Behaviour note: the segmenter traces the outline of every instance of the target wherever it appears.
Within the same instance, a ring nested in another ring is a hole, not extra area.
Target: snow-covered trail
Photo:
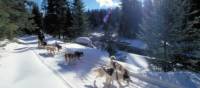
[[[78,44],[72,43],[64,43],[58,40],[48,37],[47,38],[48,43],[51,44],[55,43],[55,41],[60,42],[64,49],[63,51],[72,52],[77,50],[85,52],[83,56],[80,61],[75,62],[75,64],[69,65],[65,62],[63,54],[61,53],[53,57],[46,55],[47,51],[43,49],[37,49],[37,38],[34,36],[27,36],[19,38],[19,42],[23,44],[12,43],[7,45],[4,50],[0,48],[0,88],[108,88],[105,85],[105,79],[100,79],[102,78],[95,79],[95,74],[93,74],[92,69],[100,66],[98,65],[108,64],[108,54],[100,50],[87,47]],[[148,64],[145,60],[143,56],[132,54],[128,54],[128,58],[127,63],[119,62],[121,65],[126,66],[129,71],[131,71],[131,78],[133,82],[128,86],[122,88],[199,88],[200,84],[200,75],[188,72],[174,72],[170,73],[158,72],[152,72],[148,70]],[[111,88],[119,88],[118,84],[114,81],[114,85],[111,86]],[[93,80],[97,80],[96,82]]]
[[[94,87],[103,88],[107,86],[104,83],[105,79],[97,79],[97,83],[94,84],[95,76],[91,70],[96,67],[103,64],[108,64],[108,54],[100,50],[95,49],[83,46],[78,44],[68,43],[66,44],[62,44],[62,46],[70,52],[75,50],[82,51],[84,52],[84,56],[81,61],[76,62],[76,64],[72,65],[67,65],[64,59],[63,55],[57,55],[54,57],[49,57],[45,55],[47,52],[46,50],[38,49],[32,49],[32,50],[40,61],[50,69],[54,72],[59,74],[56,74],[68,84],[74,88],[87,88]],[[156,88],[156,85],[149,84],[143,80],[140,80],[136,78],[134,80],[135,83],[128,87],[125,88],[137,87],[142,88],[147,87]],[[27,45],[27,47],[31,48],[32,47],[36,47],[37,45],[36,41],[33,36],[28,38],[21,38],[21,40],[20,41]],[[49,44],[55,43],[56,40],[55,39],[47,38]],[[113,88],[117,87],[115,82],[115,87],[113,84]]]
[[[28,49],[27,49],[28,47],[22,45],[20,46],[16,46],[18,44],[13,44],[14,46],[8,46],[4,52],[1,52],[4,54],[1,59],[0,74],[0,88],[69,88],[66,84],[50,70],[43,64],[38,60],[36,55],[31,51]]]
[[[62,44],[62,45],[66,50],[63,51],[69,51],[69,52],[77,50],[82,51],[83,51],[85,56],[82,59],[82,60],[73,65],[66,65],[63,55],[58,55],[54,57],[49,57],[45,55],[46,51],[47,50],[41,50],[35,49],[31,50],[37,55],[37,58],[50,69],[56,73],[62,79],[68,84],[69,84],[74,88],[78,88],[97,87],[97,86],[100,88],[106,87],[107,86],[101,84],[104,82],[104,79],[98,79],[98,80],[96,84],[94,84],[95,76],[91,71],[93,68],[97,67],[102,64],[108,64],[108,57],[107,53],[103,52],[100,50],[95,49],[79,45],[79,44],[68,43],[66,44]],[[160,88],[157,86],[160,86],[165,85],[163,81],[163,83],[162,85],[160,84],[152,83],[156,81],[150,82],[154,79],[151,79],[151,80],[141,76],[138,76],[141,74],[134,74],[132,78],[134,79],[134,84],[131,85],[126,87],[130,88],[134,87],[145,88],[143,87],[150,88]],[[144,62],[146,61],[141,61],[141,57],[139,56],[134,55],[135,60],[133,61],[127,61],[130,62],[136,62],[134,63],[130,63],[129,66],[132,64],[134,66],[130,67],[133,71],[137,71],[141,70],[141,66],[143,70],[148,69],[147,63]],[[36,41],[33,36],[25,39],[21,39],[21,42],[25,42],[23,43],[28,45],[26,46],[32,47],[36,47],[37,45]],[[49,44],[55,43],[55,41],[59,41],[60,40],[50,39],[52,38],[47,38]],[[27,39],[28,39],[28,41],[24,41]],[[118,86],[113,86],[114,88]],[[175,88],[179,88],[177,87],[172,87]],[[139,67],[137,66],[140,65]]]

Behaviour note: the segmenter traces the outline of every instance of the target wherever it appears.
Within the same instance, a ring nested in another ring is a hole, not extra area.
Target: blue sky
[[[83,1],[85,5],[85,9],[94,9],[107,8],[120,7],[120,0],[83,0]]]
[[[85,8],[85,10],[97,9],[104,8],[119,7],[120,1],[121,0],[83,0]],[[41,4],[42,0],[32,0],[38,3],[40,6]]]
[[[100,5],[95,1],[97,0],[83,0],[85,7],[85,9],[88,9],[86,10],[91,9],[99,9],[100,7]]]

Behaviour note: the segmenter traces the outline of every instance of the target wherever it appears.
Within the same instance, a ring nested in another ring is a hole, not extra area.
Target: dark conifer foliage
[[[122,4],[122,11],[121,20],[119,32],[118,32],[121,37],[134,38],[136,38],[136,33],[137,35],[139,28],[140,30],[139,24],[141,23],[142,15],[141,17],[142,13],[142,6],[141,2],[140,2],[137,0],[121,0]]]
[[[74,0],[72,6],[73,4],[72,9],[72,13],[73,17],[72,22],[72,26],[71,30],[73,34],[70,35],[70,37],[74,38],[79,36],[84,35],[84,33],[87,29],[88,28],[88,24],[86,15],[84,11],[84,5],[82,1],[80,0]]]
[[[47,5],[43,5],[44,9],[46,9],[45,17],[44,22],[46,32],[55,36],[58,36],[58,38],[61,38],[62,35],[62,38],[75,38],[75,37],[83,35],[85,31],[87,28],[87,18],[84,11],[84,6],[81,0],[76,0],[72,1],[68,0],[47,0],[47,1],[43,3],[47,3]]]
[[[158,65],[160,63],[159,67],[163,67],[164,70],[175,69],[175,70],[180,67],[177,66],[177,62],[178,63],[182,65],[181,69],[187,69],[192,70],[196,69],[197,65],[194,64],[196,63],[191,63],[190,60],[195,61],[193,58],[196,58],[200,56],[199,47],[200,43],[199,38],[200,40],[199,33],[200,35],[199,29],[196,25],[200,23],[200,20],[198,15],[194,15],[198,12],[196,9],[192,9],[193,5],[190,0],[181,0],[183,1],[177,0],[164,0],[160,1],[154,1],[153,10],[152,8],[151,13],[145,12],[144,18],[142,22],[141,27],[142,30],[140,32],[139,37],[143,40],[148,44],[148,48],[147,51],[149,56],[152,56],[158,58],[154,61],[156,62],[161,61],[158,63],[154,63]],[[167,65],[166,66],[166,67],[162,65],[163,64]],[[188,63],[193,65],[185,65],[188,64]]]
[[[23,31],[31,31],[35,29],[35,26],[32,20],[29,19],[31,16],[26,9],[26,7],[27,1],[25,0],[0,0],[0,39],[6,39],[4,38],[10,39],[14,38],[17,34],[21,35],[21,34],[26,32]]]
[[[108,14],[110,10],[108,9],[97,9],[99,10],[95,10],[87,11],[87,14],[89,18],[88,20],[89,20],[90,27],[91,31],[103,31],[105,30],[101,28],[105,25],[103,21],[104,17]],[[110,28],[107,30],[114,32],[112,31],[117,31],[119,29],[120,17],[121,12],[119,11],[121,11],[120,8],[114,8],[116,9],[112,9],[110,13],[111,13],[108,22],[105,24],[108,25]]]
[[[32,19],[36,25],[37,27],[35,32],[37,32],[36,35],[41,29],[42,31],[43,27],[42,19],[43,21],[42,14],[39,9],[38,5],[35,3],[33,3],[32,8],[32,15],[33,15]]]
[[[58,22],[57,10],[56,10],[58,5],[57,0],[47,0],[47,13],[45,15],[44,23],[46,32],[55,36],[56,36],[57,32],[56,34],[57,31],[58,33],[59,27],[57,26]]]
[[[62,9],[66,11],[63,11],[62,15],[64,16],[61,16],[61,21],[62,19],[61,23],[62,22],[61,24],[63,25],[62,27],[63,31],[62,29],[62,33],[64,40],[67,36],[69,39],[72,34],[71,32],[72,22],[72,18],[73,20],[72,15],[71,6],[69,1],[67,0],[66,1],[66,8],[64,8]]]
[[[89,22],[91,28],[93,29],[102,25],[103,23],[103,19],[105,15],[106,15],[108,11],[104,9],[99,9],[101,10],[96,9],[98,10],[91,10],[87,11],[88,18]]]

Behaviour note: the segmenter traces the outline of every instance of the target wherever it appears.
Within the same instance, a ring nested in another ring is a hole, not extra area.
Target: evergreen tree
[[[45,29],[46,32],[53,35],[53,36],[57,36],[56,35],[58,31],[56,31],[60,29],[58,29],[59,27],[57,25],[58,20],[56,11],[57,7],[57,3],[56,2],[58,1],[54,0],[47,0],[47,8],[46,12],[47,12],[45,15],[44,23]]]
[[[86,31],[88,26],[87,22],[87,18],[84,11],[84,5],[82,1],[80,0],[74,0],[73,5],[73,10],[72,15],[73,13],[73,18],[72,25],[73,23],[72,29],[71,29],[74,34],[70,36],[73,38],[77,37],[78,36],[84,35]]]
[[[22,29],[33,29],[34,31],[34,28],[31,22],[32,21],[29,21],[30,14],[28,14],[26,9],[25,2],[27,0],[0,0],[0,21],[1,19],[0,26],[0,38],[2,39],[6,38],[11,39],[21,32]]]
[[[198,0],[191,0],[192,4],[192,9],[191,7],[192,11],[191,9],[192,13],[192,14],[189,15],[189,16],[190,20],[189,18],[190,21],[194,20],[199,20],[200,18],[199,19],[200,15],[200,1]],[[193,27],[191,28],[193,28],[193,32],[189,32],[188,31],[188,35],[191,35],[191,33],[194,35],[189,37],[192,37],[192,39],[190,39],[191,42],[193,38],[193,40],[197,40],[200,39],[200,22],[198,21],[194,24],[193,23]],[[197,45],[194,45],[198,47],[194,47],[190,49],[196,51],[195,53],[197,57],[200,57],[200,40],[197,42],[192,42],[196,44]]]
[[[103,22],[103,19],[106,14],[108,11],[105,9],[94,9],[96,10],[92,10],[87,12],[89,23],[92,29],[97,28],[95,27],[100,28],[98,27],[102,26]]]
[[[37,34],[42,28],[43,30],[43,26],[42,19],[43,21],[42,15],[36,3],[33,3],[32,8],[32,16],[33,14],[32,20],[33,18],[35,25],[36,23],[37,28],[35,32]]]
[[[64,35],[70,36],[70,31],[71,33],[70,27],[71,29],[72,21],[71,23],[72,18],[70,6],[70,4],[68,0],[47,0],[47,7],[46,7],[47,9],[45,19],[45,29],[48,31],[46,32],[55,36],[58,36],[60,39],[62,34],[63,37],[65,37]],[[45,4],[44,7],[45,9]]]
[[[151,13],[145,12],[142,14],[147,14],[149,15],[144,15],[144,16],[141,26],[141,30],[139,35],[139,39],[140,38],[146,42],[148,46],[147,54],[149,54],[149,56],[160,57],[159,55],[163,55],[164,54],[160,54],[160,49],[162,49],[162,40],[164,39],[161,39],[163,35],[162,33],[161,35],[163,28],[165,28],[164,20],[165,20],[163,15],[161,13],[162,9],[161,6],[163,5],[159,4],[155,4],[157,5],[152,9],[148,9],[151,10]],[[147,6],[143,7],[146,8],[146,7]]]
[[[58,21],[56,26],[58,27],[58,30],[56,30],[57,32],[58,37],[59,35],[59,40],[61,38],[61,34],[64,35],[64,30],[67,30],[68,27],[66,27],[70,25],[68,24],[67,26],[67,21],[70,21],[70,19],[67,19],[72,15],[68,15],[71,13],[69,8],[69,4],[70,3],[66,2],[66,0],[60,0],[56,3],[57,5],[56,11],[57,17],[57,21]]]
[[[73,34],[71,33],[72,21],[72,12],[70,6],[70,2],[67,0],[63,1],[65,0],[61,1],[60,0],[60,5],[61,5],[59,9],[59,14],[60,28],[61,32],[63,36],[63,38],[67,37],[71,37],[69,36]]]
[[[125,37],[131,38],[135,38],[137,33],[138,33],[139,28],[140,29],[139,25],[141,22],[142,14],[141,9],[142,11],[141,7],[142,8],[141,2],[140,2],[137,0],[121,0],[122,4],[122,10],[121,14],[122,12],[121,20],[119,32],[118,32],[120,36]]]
[[[142,29],[139,36],[142,39],[148,44],[149,55],[154,57],[167,59],[169,60],[174,54],[193,54],[190,52],[197,51],[193,49],[198,49],[199,43],[199,38],[194,37],[199,35],[199,31],[194,28],[193,27],[194,24],[199,23],[199,20],[197,16],[196,19],[192,20],[188,20],[188,15],[192,14],[191,13],[191,5],[189,0],[182,0],[184,1],[176,0],[163,0],[161,1],[155,1],[154,7],[151,14],[144,17],[141,27]]]

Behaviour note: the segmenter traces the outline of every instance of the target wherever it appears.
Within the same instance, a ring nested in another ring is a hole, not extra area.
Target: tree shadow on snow
[[[63,61],[58,62],[58,66],[60,66],[59,72],[63,73],[72,72],[76,73],[78,77],[82,78],[86,76],[87,74],[88,73],[101,62],[102,62],[102,58],[104,58],[106,57],[104,56],[108,54],[105,54],[106,53],[99,50],[90,48],[70,48],[71,50],[78,51],[82,51],[84,54],[84,56],[79,59],[82,59],[73,63],[75,64],[66,65],[67,62],[63,59]]]
[[[37,36],[26,36],[24,37],[18,38],[24,41],[25,41],[27,42],[23,42],[21,43],[26,45],[33,44],[37,44],[38,42]],[[48,42],[56,41],[61,41],[57,39],[52,37],[46,37],[45,42],[46,40],[48,44]],[[57,42],[60,44],[61,44],[63,43]],[[53,42],[53,43],[54,43],[55,42]]]
[[[39,53],[39,55],[45,58],[52,57],[54,57],[54,55],[46,53]]]
[[[19,38],[23,40],[26,41],[31,41],[37,39],[37,36],[26,36]]]

